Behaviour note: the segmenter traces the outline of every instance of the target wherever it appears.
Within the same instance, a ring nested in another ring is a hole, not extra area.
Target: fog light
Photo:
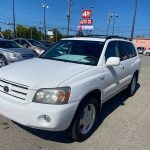
[[[49,123],[51,120],[49,116],[45,115],[43,116],[45,120],[45,121]]]
[[[41,125],[47,125],[51,122],[51,118],[47,115],[42,115],[38,117],[38,120]]]

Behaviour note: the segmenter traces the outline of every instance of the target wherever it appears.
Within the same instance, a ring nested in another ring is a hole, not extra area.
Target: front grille
[[[4,79],[0,79],[0,92],[7,95],[14,97],[21,100],[25,100],[27,95],[28,90],[28,86],[12,82]]]
[[[25,59],[33,58],[34,56],[34,54],[22,54],[21,57]]]

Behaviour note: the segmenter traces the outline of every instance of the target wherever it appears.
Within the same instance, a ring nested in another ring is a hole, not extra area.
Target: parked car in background
[[[44,45],[44,46],[48,48],[52,46],[52,44],[50,42],[46,41],[39,41],[40,43]]]
[[[11,63],[27,59],[29,59],[33,58],[37,56],[35,52],[29,49],[25,48],[24,48],[20,45],[14,41],[2,39],[0,39],[0,68]]]
[[[133,43],[118,37],[96,38],[85,37],[81,38],[77,37],[73,38],[64,39],[58,42],[50,48],[38,58],[27,60],[17,64],[17,63],[0,69],[0,114],[18,123],[31,127],[54,131],[62,131],[68,129],[70,136],[77,141],[84,141],[91,135],[94,130],[97,116],[101,110],[103,103],[107,101],[121,91],[126,89],[126,94],[133,96],[136,92],[141,62]],[[23,71],[20,71],[23,65]]]
[[[150,48],[149,50],[145,50],[143,54],[147,56],[150,56]]]
[[[30,39],[16,38],[18,39],[14,39],[14,41],[15,41],[21,45],[25,48],[29,48],[36,52],[39,56],[40,55],[47,49],[47,47],[43,45],[43,44],[36,40]]]
[[[139,54],[143,54],[145,49],[144,47],[137,47],[138,52]]]

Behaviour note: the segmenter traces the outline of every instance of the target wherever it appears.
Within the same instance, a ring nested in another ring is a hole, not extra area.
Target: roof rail
[[[102,35],[92,35],[82,36],[85,37],[90,37],[101,38],[103,38],[101,37],[106,38],[106,40],[114,38],[124,39],[127,40],[131,40],[127,37],[120,36],[114,35],[116,36],[111,35],[113,36],[109,35],[104,35],[106,34]]]
[[[107,36],[106,39],[118,38],[119,39],[130,40],[129,38],[121,36]]]
[[[86,35],[78,36],[79,35],[73,36],[65,36],[65,38],[78,37],[87,37],[100,38],[106,38],[106,40],[114,38],[122,39],[126,40],[130,40],[130,38],[121,36],[114,35],[116,36],[111,35],[113,36],[105,35],[96,35],[92,34],[94,35],[88,35],[84,36]]]

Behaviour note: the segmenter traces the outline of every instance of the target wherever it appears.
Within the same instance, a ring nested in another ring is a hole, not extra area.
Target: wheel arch
[[[137,81],[139,77],[139,70],[136,70],[133,76],[137,75],[135,76],[137,76]]]
[[[1,53],[0,52],[0,57],[4,57],[8,65],[8,61],[5,55]]]
[[[78,106],[72,120],[68,129],[69,132],[71,128],[75,119],[77,116],[78,110],[79,110],[81,105],[86,101],[87,97],[94,96],[96,97],[97,102],[98,106],[98,110],[96,111],[100,112],[101,110],[101,104],[102,106],[101,99],[101,91],[98,89],[94,89],[96,90],[93,90],[88,93],[83,97]]]

